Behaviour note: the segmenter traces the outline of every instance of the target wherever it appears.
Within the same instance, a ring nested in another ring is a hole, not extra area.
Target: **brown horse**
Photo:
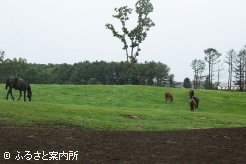
[[[165,98],[166,103],[169,102],[173,102],[173,96],[171,92],[165,92],[164,96]]]
[[[192,88],[189,92],[190,100],[194,95],[194,90]]]
[[[194,111],[196,108],[196,102],[193,98],[189,100],[191,101],[189,102],[191,111]]]
[[[22,90],[24,93],[24,101],[26,101],[26,93],[27,91],[27,96],[29,100],[30,101],[31,101],[32,93],[30,85],[24,80],[14,76],[10,77],[8,77],[6,81],[6,88],[5,86],[6,90],[7,90],[9,86],[9,89],[7,93],[7,101],[8,99],[9,93],[14,101],[14,98],[12,94],[12,90],[13,88],[20,91],[20,95],[18,99],[18,100],[20,99],[22,95]]]

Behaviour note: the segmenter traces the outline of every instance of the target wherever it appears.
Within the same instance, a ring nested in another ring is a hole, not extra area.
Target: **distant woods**
[[[26,79],[29,83],[36,84],[97,84],[101,84],[110,85],[115,84],[119,85],[128,84],[129,82],[127,78],[127,62],[112,62],[98,61],[92,62],[86,61],[73,64],[37,64],[27,63],[27,60],[22,58],[16,59],[4,59],[4,56],[2,56],[0,64],[0,82],[5,82],[6,78],[10,75],[15,75],[22,78]],[[151,61],[153,62],[138,63],[135,70],[131,84],[140,85],[170,86],[169,82],[175,82],[169,80],[173,78],[173,74],[169,75],[170,68],[165,64],[159,62],[155,62]]]
[[[224,59],[221,60],[221,58],[222,54],[217,51],[216,49],[212,48],[205,49],[204,52],[205,56],[203,61],[203,59],[196,59],[192,60],[191,65],[192,69],[194,73],[193,87],[196,88],[215,89],[217,89],[217,87],[220,83],[221,78],[227,79],[227,87],[229,91],[233,88],[232,83],[239,86],[239,91],[246,91],[246,46],[245,46],[238,52],[237,52],[233,49],[229,50],[225,52]],[[227,72],[227,75],[223,74],[222,71]],[[225,64],[227,68],[225,69],[223,65],[224,64]],[[208,74],[204,73],[206,69],[207,73],[208,71]],[[187,79],[185,79],[186,81],[187,83]],[[203,81],[203,86],[202,84]]]

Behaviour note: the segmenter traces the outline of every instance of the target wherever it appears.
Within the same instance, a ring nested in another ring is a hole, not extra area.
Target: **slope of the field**
[[[163,131],[167,130],[216,128],[239,127],[246,127],[246,93],[218,91],[195,90],[195,95],[200,96],[200,105],[198,110],[191,112],[189,108],[189,103],[188,89],[178,89],[143,86],[128,86],[76,85],[32,85],[33,95],[33,102],[23,102],[23,98],[19,101],[14,101],[9,97],[8,102],[6,99],[6,92],[5,87],[2,83],[0,86],[0,125],[8,127],[15,126],[60,127],[66,126],[71,127],[78,127],[84,129],[126,131]],[[164,103],[163,93],[170,90],[174,96],[174,103],[170,104]],[[19,91],[13,91],[16,100],[19,95]]]

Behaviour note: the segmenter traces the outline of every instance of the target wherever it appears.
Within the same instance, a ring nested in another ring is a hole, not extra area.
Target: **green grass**
[[[19,101],[6,100],[6,91],[2,83],[0,86],[0,126],[8,126],[57,127],[78,127],[84,129],[121,131],[157,131],[193,129],[239,127],[246,127],[246,93],[218,91],[195,90],[195,94],[200,97],[200,108],[192,113],[189,108],[189,98],[187,89],[178,89],[143,86],[124,86],[82,85],[32,85],[33,95],[33,102],[23,102],[23,98]],[[163,100],[163,93],[170,90],[174,96],[174,104],[165,104]],[[19,95],[19,91],[13,91],[16,100]],[[141,119],[134,119],[127,117],[129,115],[136,116]]]

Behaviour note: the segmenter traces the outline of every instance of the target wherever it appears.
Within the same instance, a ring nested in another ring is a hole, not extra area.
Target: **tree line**
[[[10,60],[11,59],[4,60],[4,50],[1,54],[1,64],[0,71],[1,75],[0,79],[2,82],[7,75],[12,74],[22,77],[33,83],[37,83],[41,84],[45,83],[74,84],[133,84],[165,86],[174,86],[174,74],[169,75],[170,68],[165,64],[158,62],[153,62],[137,63],[137,58],[141,52],[140,45],[147,37],[147,33],[151,27],[156,26],[149,16],[149,15],[154,9],[153,5],[150,2],[150,0],[138,0],[135,4],[135,10],[126,6],[115,8],[115,15],[112,17],[119,20],[122,27],[120,31],[117,31],[112,23],[108,23],[104,26],[112,32],[113,36],[119,39],[123,44],[123,49],[126,55],[126,62],[113,62],[109,63],[102,61],[90,62],[88,61],[76,63],[72,65],[68,64],[28,64],[26,60],[21,58]],[[137,25],[131,29],[125,25],[130,18],[130,16],[134,11],[137,15]]]
[[[228,86],[228,90],[231,90],[232,82],[233,82],[238,85],[239,85],[239,91],[246,91],[246,46],[244,46],[241,50],[237,52],[233,49],[229,50],[225,53],[225,57],[221,61],[221,58],[222,54],[215,49],[213,48],[209,48],[205,50],[204,51],[204,55],[205,53],[204,59],[196,59],[192,60],[191,64],[192,70],[193,68],[194,74],[193,87],[196,88],[200,88],[204,87],[206,89],[215,89],[219,85],[221,77],[221,71],[224,69],[222,65],[225,64],[227,65],[227,69],[228,75],[227,79]],[[186,88],[188,84],[190,79],[186,78],[184,81],[184,85]],[[207,65],[208,74],[204,73],[206,68],[206,63]],[[202,87],[201,83],[203,81],[205,81]]]
[[[124,62],[116,62],[94,61],[96,62],[85,61],[72,64],[42,64],[28,63],[26,59],[20,58],[8,59],[4,59],[5,53],[4,51],[0,51],[1,52],[0,61],[0,80],[3,84],[7,77],[11,75],[17,76],[21,78],[26,79],[29,83],[36,84],[98,84],[111,85],[115,84],[120,85],[128,84],[141,85],[171,86],[174,86],[174,75],[169,73],[171,69],[165,64],[158,62],[150,61],[152,62],[137,63],[133,74],[133,78],[129,79],[127,71],[128,63]]]

